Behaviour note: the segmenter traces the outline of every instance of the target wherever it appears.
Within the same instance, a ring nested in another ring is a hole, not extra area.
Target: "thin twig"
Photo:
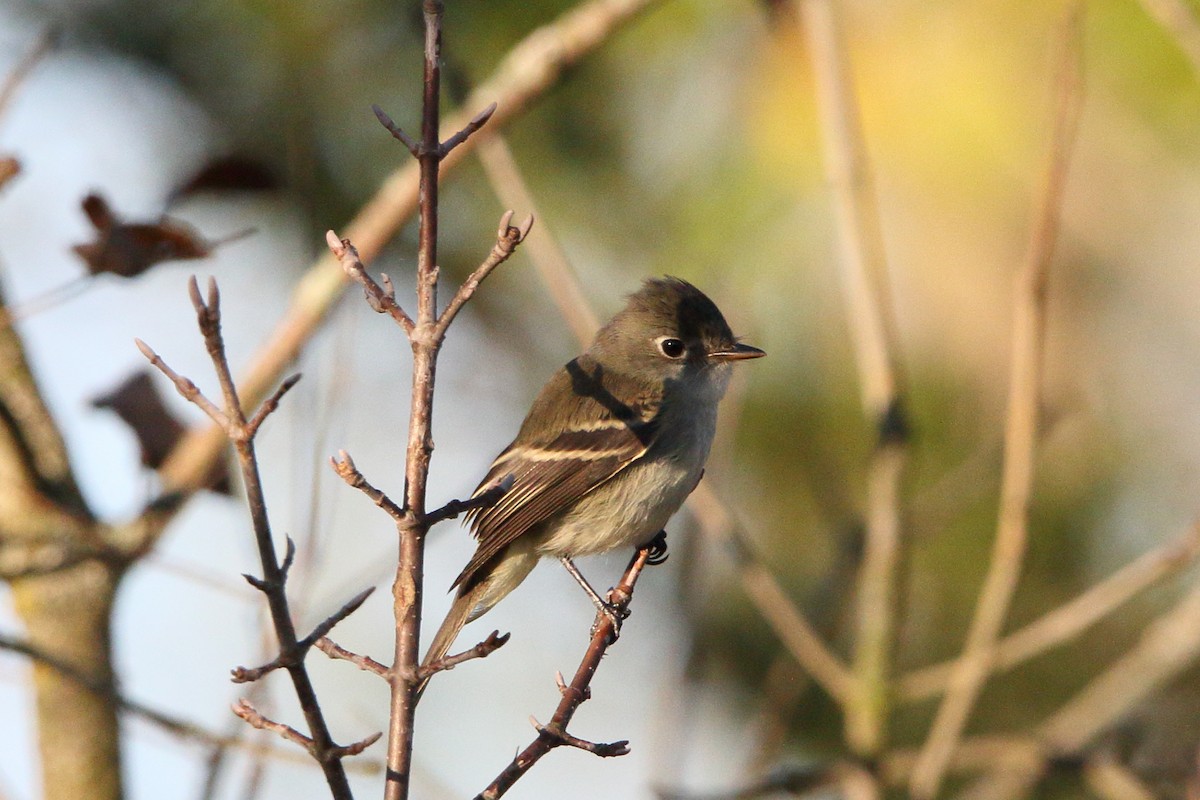
[[[485,491],[466,500],[452,500],[440,508],[428,513],[425,517],[426,524],[431,527],[440,522],[451,519],[475,509],[486,508],[496,503],[512,486],[515,480],[512,475],[508,475],[500,482]]]
[[[519,227],[510,225],[513,213],[510,209],[502,217],[497,235],[497,242],[485,260],[468,278],[460,287],[439,318],[435,330],[435,335],[440,339],[461,309],[469,300],[480,285],[494,269],[506,261],[523,241],[533,226],[534,219],[531,214]]]
[[[347,276],[362,286],[369,306],[378,313],[388,313],[411,336],[415,325],[411,318],[396,301],[394,290],[387,276],[383,276],[384,283],[382,287],[373,280],[367,272],[354,246],[349,239],[339,239],[333,230],[326,232],[326,242],[332,253],[339,261]]]
[[[440,147],[440,153],[443,158],[484,126],[496,111],[497,105],[494,101],[474,117],[462,128],[444,141]]]
[[[436,673],[453,669],[456,666],[467,661],[485,658],[508,642],[510,637],[509,633],[501,634],[496,629],[486,639],[469,649],[453,655],[445,656],[430,663],[421,666],[418,672],[419,679],[423,682]]]
[[[255,414],[246,425],[246,434],[250,437],[255,436],[259,428],[268,416],[276,411],[282,398],[301,378],[301,374],[294,374],[283,381],[274,393],[263,403]]]
[[[1072,599],[1002,639],[995,646],[993,673],[1005,672],[1057,646],[1071,641],[1090,627],[1116,611],[1150,587],[1175,574],[1194,562],[1200,553],[1200,523],[1182,537],[1146,553]],[[909,702],[919,701],[943,693],[956,663],[952,660],[913,671],[899,679],[897,691],[898,699]]]
[[[174,371],[156,352],[140,339],[135,338],[135,344],[141,353],[147,358],[149,362],[171,381],[181,396],[198,407],[229,436],[235,435],[231,420],[225,413],[201,392],[194,382]]]
[[[350,662],[364,671],[371,672],[386,679],[390,676],[390,671],[385,665],[367,656],[356,654],[338,645],[328,638],[324,637],[316,641],[315,647],[320,650],[332,659],[343,660]]]
[[[331,458],[330,462],[335,471],[348,485],[359,490],[393,518],[398,523],[405,518],[405,510],[389,498],[386,494],[369,483],[357,468],[347,451],[341,449],[337,458]]]
[[[1020,576],[1028,535],[1028,516],[1033,482],[1046,317],[1047,281],[1056,243],[1067,174],[1082,107],[1082,8],[1073,6],[1062,26],[1057,43],[1059,73],[1056,86],[1054,129],[1027,260],[1015,284],[1012,357],[999,512],[992,556],[964,647],[912,776],[911,792],[919,800],[936,796],[955,747],[994,662],[995,648]]]
[[[400,126],[395,123],[389,115],[385,113],[379,105],[372,105],[372,109],[375,115],[380,122],[395,138],[403,143],[413,157],[420,157],[420,144],[412,139]]]
[[[604,757],[626,755],[628,742],[623,741],[603,744],[592,743],[569,735],[566,730],[579,706],[591,696],[590,683],[602,659],[612,642],[615,629],[612,618],[598,611],[589,646],[570,684],[565,684],[558,677],[561,699],[549,724],[544,727],[534,722],[539,734],[536,739],[516,756],[513,760],[475,800],[494,800],[500,797],[539,760],[556,747],[566,745],[580,748]],[[609,592],[608,601],[617,615],[622,616],[627,611],[637,581],[654,549],[649,546],[638,550],[617,586]]]
[[[900,485],[906,463],[907,423],[905,418],[903,382],[898,363],[899,342],[887,272],[887,264],[876,196],[843,37],[832,0],[797,0],[811,55],[826,174],[833,193],[841,255],[837,262],[856,361],[863,410],[876,432],[877,442],[868,467],[864,554],[857,581],[854,648],[854,689],[845,706],[846,738],[852,750],[861,756],[874,756],[884,744],[900,589],[898,574],[904,556],[900,514]]]

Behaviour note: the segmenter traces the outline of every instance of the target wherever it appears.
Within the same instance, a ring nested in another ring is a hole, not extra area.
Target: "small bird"
[[[728,387],[732,362],[761,357],[765,352],[737,341],[717,306],[697,288],[675,277],[647,280],[622,310],[599,331],[588,350],[556,372],[537,396],[514,441],[495,460],[472,497],[500,486],[504,491],[495,503],[473,510],[468,517],[479,547],[452,585],[457,592],[452,607],[433,640],[423,663],[427,666],[445,656],[463,626],[491,609],[525,579],[541,557],[558,557],[600,607],[604,603],[576,570],[571,559],[651,542],[699,482],[714,437],[718,403]]]

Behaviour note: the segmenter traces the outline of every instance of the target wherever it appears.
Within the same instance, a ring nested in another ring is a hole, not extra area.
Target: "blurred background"
[[[257,233],[216,247],[208,260],[160,266],[134,278],[96,275],[81,294],[17,323],[47,399],[61,424],[87,500],[106,518],[132,517],[155,492],[129,429],[89,403],[142,367],[135,335],[211,393],[216,387],[184,288],[188,274],[219,278],[234,369],[246,362],[286,308],[297,279],[407,153],[373,118],[375,102],[411,132],[419,128],[421,31],[415,3],[205,0],[186,2],[0,0],[0,74],[7,74],[49,28],[60,36],[0,115],[0,154],[18,158],[22,173],[0,188],[0,280],[9,307],[19,307],[86,273],[72,247],[94,235],[80,201],[98,191],[125,220],[180,219],[211,242],[250,227]],[[830,194],[824,177],[809,57],[798,21],[787,10],[752,0],[655,2],[506,130],[544,224],[559,238],[588,297],[604,318],[648,275],[675,274],[712,295],[737,333],[770,355],[738,372],[708,476],[792,596],[840,652],[846,654],[873,428],[863,418],[837,272]],[[877,188],[914,428],[902,510],[911,544],[896,664],[903,672],[959,653],[994,538],[1014,277],[1025,254],[1052,124],[1053,39],[1065,5],[1041,0],[848,2],[840,5]],[[1008,628],[1030,621],[1193,524],[1200,473],[1200,85],[1177,42],[1137,0],[1093,0],[1085,5],[1085,103],[1050,285],[1043,416],[1029,552]],[[614,761],[558,750],[520,782],[514,797],[652,797],[654,788],[730,789],[775,763],[804,763],[840,751],[839,710],[803,678],[741,591],[726,551],[701,539],[684,513],[671,528],[672,560],[645,576],[621,640],[606,659],[572,732],[592,740],[631,739],[634,754]],[[339,481],[325,462],[344,447],[373,484],[401,492],[410,353],[401,333],[350,292],[299,363],[304,379],[262,433],[261,455],[275,531],[297,539],[301,562],[292,590],[305,625],[322,619],[365,585],[382,589],[333,636],[343,646],[388,660],[394,534],[388,518]],[[201,494],[121,588],[114,622],[120,683],[130,697],[219,731],[238,730],[227,669],[267,661],[262,602],[238,574],[258,571],[246,514],[236,499]],[[462,797],[477,793],[530,737],[528,714],[546,719],[557,699],[553,671],[571,672],[583,651],[593,609],[561,569],[548,564],[467,634],[511,630],[514,640],[492,657],[434,680],[418,716],[416,797]],[[579,348],[522,251],[492,277],[451,332],[439,369],[431,504],[467,495],[513,433],[538,386]],[[969,730],[1018,732],[1041,720],[1121,652],[1187,588],[1187,578],[1165,582],[1070,644],[989,682]],[[515,42],[573,5],[559,0],[446,4],[447,93],[481,83]],[[1158,692],[1125,732],[1151,767],[1145,780],[1177,793],[1195,764],[1200,686],[1192,669]],[[503,205],[472,158],[442,189],[441,275],[453,287],[488,253]],[[129,718],[125,768],[131,798],[201,797],[206,750]],[[27,663],[0,651],[0,797],[24,800],[40,793]],[[316,655],[309,659],[338,740],[386,729],[387,688],[374,677]],[[219,773],[215,798],[322,796],[318,769],[237,755]],[[466,531],[448,522],[431,535],[426,618],[437,622],[450,602],[445,590],[473,549]],[[411,296],[416,226],[409,225],[370,267],[393,275],[402,301]],[[897,745],[919,745],[936,706],[929,701],[900,708],[891,731]],[[232,185],[184,188],[206,165],[231,156],[251,165]],[[256,703],[276,717],[298,720],[287,682],[273,675]],[[615,582],[625,554],[581,565],[598,585]],[[171,410],[192,424],[201,418],[155,376]],[[19,632],[20,621],[0,588],[0,625]],[[360,797],[378,792],[379,774],[354,775]],[[1073,796],[1071,776],[1038,789],[1047,796]]]

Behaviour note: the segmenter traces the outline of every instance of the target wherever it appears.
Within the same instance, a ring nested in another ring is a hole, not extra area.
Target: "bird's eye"
[[[683,342],[679,339],[671,337],[661,337],[657,343],[659,348],[663,355],[672,359],[678,359],[684,355],[686,348]]]

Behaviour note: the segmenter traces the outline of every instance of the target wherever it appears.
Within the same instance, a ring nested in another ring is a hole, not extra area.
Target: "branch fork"
[[[284,559],[279,561],[267,514],[254,441],[263,422],[276,410],[282,397],[297,382],[299,375],[286,379],[247,421],[230,368],[221,331],[220,294],[215,280],[209,279],[206,297],[201,294],[197,280],[192,276],[188,287],[197,322],[222,390],[223,409],[207,399],[191,380],[175,372],[146,344],[137,339],[137,346],[151,363],[169,378],[184,397],[203,410],[224,432],[237,451],[263,575],[260,579],[246,574],[247,581],[264,593],[280,648],[279,657],[259,668],[236,668],[232,672],[235,683],[255,680],[278,668],[287,669],[310,732],[307,736],[289,726],[268,719],[243,700],[234,706],[234,712],[252,726],[272,730],[304,747],[320,765],[335,800],[351,800],[351,792],[341,758],[359,753],[379,737],[379,733],[346,747],[334,744],[304,661],[307,651],[367,599],[372,588],[359,593],[302,639],[298,639],[287,596],[286,581],[295,556],[295,544],[287,537]]]
[[[255,728],[275,732],[283,738],[299,745],[305,749],[316,759],[322,762],[335,762],[345,757],[358,755],[382,736],[381,732],[376,732],[356,742],[346,745],[338,745],[322,750],[314,743],[313,739],[301,733],[289,725],[272,720],[261,713],[247,700],[243,698],[232,706],[233,713]]]

